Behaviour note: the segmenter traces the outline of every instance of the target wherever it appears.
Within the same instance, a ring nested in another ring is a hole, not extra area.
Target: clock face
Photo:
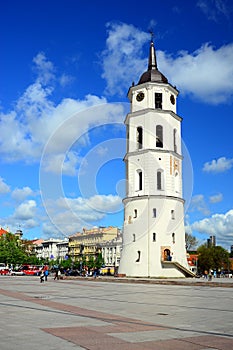
[[[144,98],[144,93],[143,92],[139,92],[136,97],[137,101],[139,101],[139,102],[143,100]]]
[[[171,103],[174,105],[175,103],[175,99],[174,95],[171,95],[170,98]]]

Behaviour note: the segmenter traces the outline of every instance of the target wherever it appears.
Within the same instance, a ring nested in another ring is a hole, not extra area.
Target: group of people
[[[45,280],[46,282],[49,274],[48,266],[45,266],[40,275],[40,283],[43,283]],[[54,276],[54,280],[57,280],[55,279],[59,280],[61,276],[61,272],[60,269],[56,269]]]

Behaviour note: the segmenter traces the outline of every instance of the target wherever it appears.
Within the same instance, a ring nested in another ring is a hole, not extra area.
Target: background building
[[[85,256],[86,262],[92,258],[96,259],[99,254],[102,254],[102,248],[104,243],[114,240],[118,236],[120,232],[120,228],[109,226],[111,227],[96,227],[88,230],[84,228],[82,233],[79,232],[69,237],[69,256],[73,262],[77,262],[82,261]]]

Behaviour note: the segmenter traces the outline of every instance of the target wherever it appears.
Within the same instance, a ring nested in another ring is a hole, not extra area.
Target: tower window
[[[143,131],[142,127],[137,127],[137,147],[138,149],[142,149],[143,137]]]
[[[134,209],[134,218],[137,218],[137,209]]]
[[[175,241],[175,233],[172,233],[172,242],[174,245]]]
[[[164,148],[163,147],[163,127],[161,125],[157,125],[156,128],[156,147]]]
[[[163,172],[162,170],[158,170],[157,173],[157,190],[163,190]]]
[[[141,255],[141,251],[136,252],[138,253],[138,257],[136,261],[137,262],[141,261],[140,260]]]
[[[155,93],[155,108],[158,109],[162,109],[162,93]]]
[[[137,235],[133,234],[133,242],[137,241],[136,240],[136,236]]]
[[[153,217],[156,217],[157,215],[157,213],[156,208],[153,208]]]
[[[156,242],[156,234],[157,233],[153,232],[153,242]]]
[[[138,189],[139,191],[142,190],[142,171],[140,170],[137,171],[138,179]]]
[[[175,211],[173,210],[171,210],[171,219],[174,220],[175,218]]]
[[[173,138],[174,148],[174,152],[177,152],[177,139],[176,141],[177,135],[177,131],[175,128],[173,131]]]

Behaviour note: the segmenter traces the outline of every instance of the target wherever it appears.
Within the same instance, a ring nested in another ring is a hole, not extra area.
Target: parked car
[[[37,266],[25,265],[24,265],[19,269],[26,275],[35,276],[39,276],[41,274],[42,270],[42,268]]]
[[[0,275],[8,275],[10,271],[9,270],[9,269],[5,267],[4,269],[0,269]]]
[[[11,271],[10,270],[10,275],[15,276],[17,275],[22,276],[26,274],[20,269],[16,269]]]

